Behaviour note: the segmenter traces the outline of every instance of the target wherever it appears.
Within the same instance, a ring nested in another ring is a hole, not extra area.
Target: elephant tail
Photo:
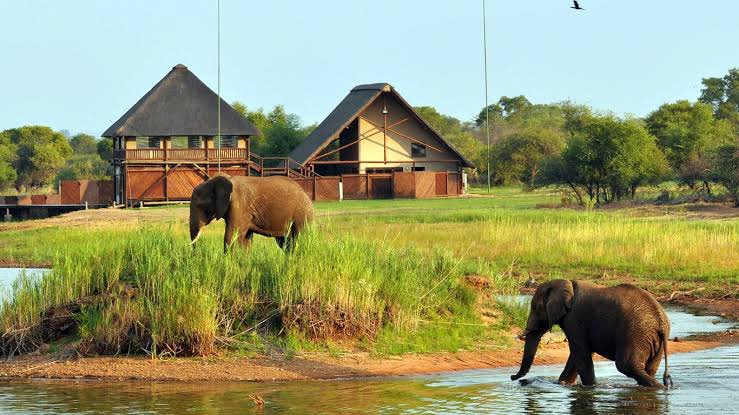
[[[664,355],[665,362],[665,366],[663,376],[663,385],[668,388],[673,385],[672,379],[669,373],[668,358],[668,343],[667,332],[664,330],[660,332],[662,344],[662,348]]]

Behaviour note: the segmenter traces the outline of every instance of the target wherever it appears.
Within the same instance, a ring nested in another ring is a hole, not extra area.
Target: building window
[[[153,148],[156,149],[160,148],[161,137],[136,137],[136,148],[141,149],[149,149]]]
[[[202,141],[200,136],[172,136],[171,139],[171,148],[174,149],[201,148],[201,141]]]
[[[220,136],[221,142],[220,148],[238,148],[238,136]],[[219,148],[219,137],[217,136],[213,138],[213,144],[215,148]]]
[[[413,143],[411,143],[411,157],[416,158],[425,158],[426,156],[426,146],[421,144]]]

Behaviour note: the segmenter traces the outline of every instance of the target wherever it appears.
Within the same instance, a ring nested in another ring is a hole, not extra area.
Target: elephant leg
[[[654,377],[657,372],[662,359],[663,353],[663,347],[665,346],[660,346],[654,355],[647,361],[645,369],[646,373],[652,377]]]
[[[577,367],[575,363],[575,359],[573,357],[571,353],[564,368],[557,382],[564,385],[572,385],[576,382],[578,374]]]
[[[633,362],[621,360],[617,360],[616,363],[617,369],[623,374],[637,381],[640,386],[651,387],[657,387],[659,388],[664,387],[655,378],[647,373],[644,367]]]
[[[250,230],[248,230],[243,233],[243,236],[240,236],[239,241],[240,245],[245,249],[249,248],[253,239],[253,236],[254,232]]]
[[[275,237],[275,239],[278,245],[281,249],[285,249],[285,248],[287,237]]]
[[[294,239],[296,238],[299,231],[297,226],[294,224],[292,224],[290,229],[284,237],[276,237],[277,242],[280,247],[287,252],[291,252],[293,248],[294,244]]]
[[[234,230],[234,226],[226,221],[226,225],[224,235],[224,243],[223,241],[224,249],[224,253],[225,255],[228,251],[228,250],[233,242]]]
[[[571,356],[574,356],[574,363],[583,385],[588,386],[593,386],[596,382],[594,369],[592,357],[592,353],[575,353],[571,352]]]

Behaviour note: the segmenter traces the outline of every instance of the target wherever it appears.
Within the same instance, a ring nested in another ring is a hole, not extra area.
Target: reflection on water
[[[739,393],[739,345],[733,345],[720,348],[670,356],[670,368],[675,385],[670,391],[644,389],[618,372],[612,362],[596,362],[597,388],[564,387],[555,383],[563,365],[534,366],[525,382],[512,382],[509,377],[517,368],[478,370],[414,377],[280,383],[185,383],[70,381],[12,381],[0,383],[0,414],[76,414],[121,413],[157,414],[207,413],[324,414],[364,413],[397,414],[647,414],[659,413],[682,414],[719,413],[726,414],[739,413],[736,401]],[[725,323],[713,324],[715,317],[699,317],[671,307],[667,311],[673,324],[673,336],[726,329]],[[249,395],[263,396],[266,403],[263,408],[256,407]]]
[[[29,275],[41,275],[48,270],[47,269],[33,268],[22,269],[20,268],[0,268],[0,295],[6,294],[9,290],[13,281],[21,275],[24,270]]]
[[[737,413],[736,398],[739,394],[739,345],[670,356],[670,365],[675,387],[668,391],[640,388],[636,383],[617,372],[612,362],[597,362],[596,369],[599,384],[596,388],[566,387],[554,383],[562,366],[535,366],[527,382],[513,382],[508,379],[516,368],[469,371],[418,377],[277,383],[120,383],[89,381],[35,381],[11,382],[0,385],[0,413],[53,413],[62,414],[101,413],[148,413],[155,414],[204,413],[312,413],[339,414],[343,413],[472,414],[502,413],[507,414],[615,414],[653,414]],[[256,408],[249,395],[261,395],[267,402],[262,409]]]

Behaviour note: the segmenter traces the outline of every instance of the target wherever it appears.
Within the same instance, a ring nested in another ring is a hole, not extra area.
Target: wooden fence
[[[339,186],[340,182],[343,192],[343,198],[349,200],[385,199],[394,198],[430,198],[437,197],[458,196],[462,194],[462,178],[461,173],[451,172],[397,172],[382,174],[352,174],[337,176],[305,178],[293,178],[314,201],[335,200],[340,200]]]

